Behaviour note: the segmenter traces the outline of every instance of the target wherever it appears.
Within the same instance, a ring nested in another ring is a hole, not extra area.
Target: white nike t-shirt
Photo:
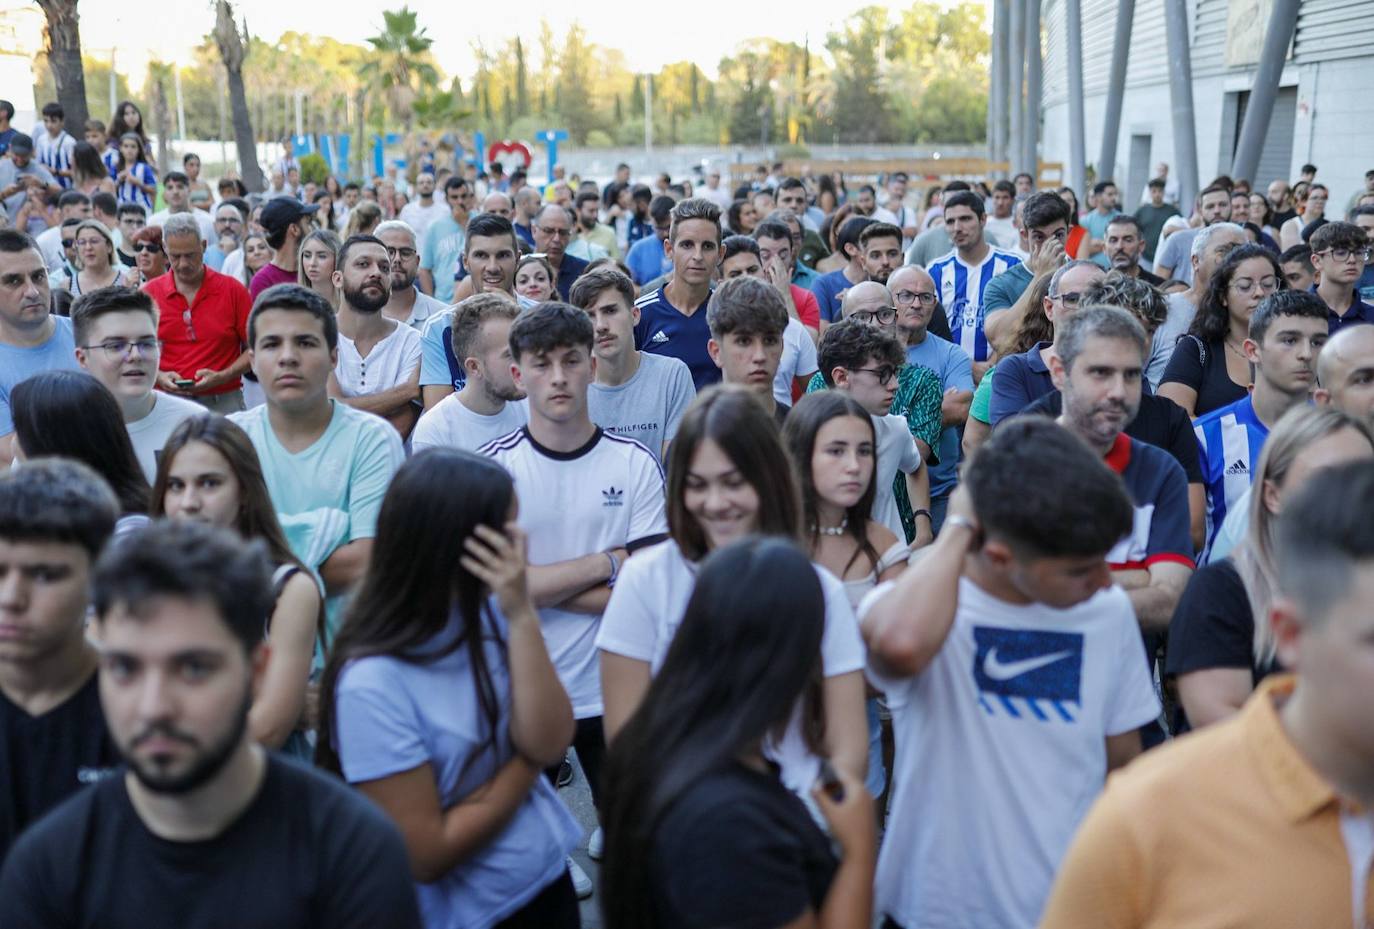
[[[530,565],[545,565],[613,549],[667,533],[663,474],[656,458],[641,443],[599,429],[587,445],[570,453],[555,452],[537,444],[526,427],[491,442],[478,451],[501,463],[512,475],[519,503],[518,524],[528,537]],[[602,617],[543,607],[538,611],[549,655],[569,696],[577,720],[602,716],[600,672],[596,640]],[[626,570],[638,559],[626,561]]]
[[[871,518],[889,528],[899,540],[906,538],[894,491],[894,481],[898,472],[905,474],[915,473],[921,467],[922,461],[906,419],[896,413],[871,417],[876,435],[876,454],[874,475],[875,491]]]
[[[627,562],[612,593],[596,643],[600,650],[649,663],[652,675],[661,668],[695,586],[697,566],[684,557],[676,542],[669,539],[641,552]],[[863,668],[865,659],[864,644],[842,583],[826,569],[815,566],[825,597],[826,617],[821,650],[824,677],[834,677]],[[782,782],[795,793],[806,797],[819,774],[820,759],[809,751],[802,736],[799,716],[795,713],[780,741],[768,747],[768,755],[779,765]]]
[[[1114,586],[1067,610],[997,600],[967,578],[961,580],[955,621],[940,653],[920,675],[904,679],[887,678],[870,665],[869,678],[886,692],[896,740],[892,803],[875,879],[875,906],[904,926],[928,929],[998,929],[1036,925],[1056,872],[1077,827],[1106,782],[1106,737],[1129,732],[1156,718],[1161,708],[1148,669],[1133,608],[1123,589]],[[871,592],[860,605],[860,617],[893,586],[890,581]]]

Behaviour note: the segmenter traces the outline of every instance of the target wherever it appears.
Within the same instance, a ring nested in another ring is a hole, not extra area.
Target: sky
[[[826,31],[866,4],[865,0],[796,3],[779,0],[745,3],[734,0],[696,0],[689,6],[631,4],[623,0],[610,3],[582,3],[565,0],[519,0],[514,4],[445,0],[407,0],[434,41],[434,54],[446,75],[470,76],[476,70],[470,42],[479,36],[488,47],[498,47],[518,32],[530,47],[536,40],[541,19],[547,19],[560,40],[575,18],[586,28],[594,44],[624,50],[633,70],[655,70],[672,61],[693,60],[713,79],[719,59],[744,39],[768,34],[780,40],[801,42],[809,31],[813,49],[821,48]],[[189,59],[188,49],[212,29],[214,16],[211,0],[133,0],[103,0],[80,5],[83,47],[98,58],[106,59],[113,44],[117,69],[140,81],[151,56],[166,60]],[[382,8],[398,8],[403,0],[288,0],[236,0],[235,7],[252,33],[272,42],[287,30],[326,36],[359,44],[382,29]],[[153,5],[176,20],[167,26],[157,24],[146,15]]]

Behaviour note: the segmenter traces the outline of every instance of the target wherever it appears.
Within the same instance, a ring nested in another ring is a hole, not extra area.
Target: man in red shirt
[[[163,343],[157,386],[166,392],[191,398],[213,412],[224,414],[245,409],[240,377],[250,367],[247,346],[247,322],[252,303],[248,290],[236,279],[206,267],[203,260],[204,244],[197,221],[189,214],[175,214],[168,218],[163,228],[164,246],[171,269],[143,286],[159,307],[158,337]]]
[[[254,274],[249,289],[253,300],[264,290],[279,283],[298,283],[298,255],[301,243],[314,228],[311,218],[319,208],[319,204],[304,204],[292,197],[274,197],[267,202],[259,215],[259,223],[264,229],[268,245],[274,250],[272,259]]]

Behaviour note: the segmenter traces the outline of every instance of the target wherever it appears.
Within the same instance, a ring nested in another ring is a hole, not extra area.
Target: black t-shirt
[[[1132,438],[1167,451],[1181,465],[1190,484],[1205,484],[1199,461],[1197,441],[1189,418],[1184,410],[1170,399],[1156,395],[1143,394],[1137,416],[1122,430]],[[1056,418],[1062,414],[1062,394],[1057,390],[1034,401],[1023,410],[1024,414],[1041,414]]]
[[[119,754],[108,733],[99,700],[97,676],[93,671],[88,681],[62,704],[35,718],[0,693],[0,863],[22,830],[83,786],[110,774],[120,762]]]
[[[260,792],[240,818],[213,840],[174,843],[151,834],[132,806],[123,776],[108,778],[75,796],[19,838],[0,873],[0,925],[8,929],[143,929],[154,926],[187,929],[274,927],[337,929],[419,929],[420,919],[405,849],[398,831],[379,809],[338,781],[284,759],[270,755]]]
[[[718,927],[786,926],[809,909],[819,912],[838,864],[826,837],[816,826],[801,801],[775,777],[739,765],[706,776],[676,800],[661,819],[652,840],[649,865],[654,905],[661,929],[714,929]]]
[[[1257,668],[1254,656],[1254,621],[1252,609],[1242,579],[1230,557],[1200,567],[1192,576],[1180,599],[1170,623],[1165,673],[1172,676],[1216,668],[1249,669],[1255,683],[1279,669],[1274,663]]]
[[[1215,340],[1205,344],[1196,336],[1186,335],[1179,339],[1161,380],[1161,385],[1175,381],[1193,389],[1198,393],[1193,416],[1200,416],[1241,399],[1248,394],[1247,388],[1232,381],[1227,370],[1224,341]]]

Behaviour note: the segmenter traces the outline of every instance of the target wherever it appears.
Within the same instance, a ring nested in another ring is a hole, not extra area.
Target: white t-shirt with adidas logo
[[[875,906],[903,926],[936,929],[986,929],[1037,925],[1056,872],[1077,827],[1106,782],[1106,737],[1130,732],[1156,718],[1161,707],[1147,669],[1134,610],[1125,592],[1115,585],[1068,609],[1003,602],[964,577],[959,581],[957,614],[942,649],[923,672],[911,678],[888,678],[870,663],[869,678],[886,692],[896,743],[891,807],[875,878]],[[858,609],[860,619],[893,586],[889,581],[868,594]]]
[[[586,446],[571,452],[557,452],[537,444],[526,426],[487,444],[478,451],[500,462],[512,474],[519,503],[518,524],[528,537],[530,564],[536,566],[565,561],[667,534],[664,475],[655,456],[639,442],[598,429]],[[579,720],[603,715],[596,639],[602,617],[543,607],[539,612],[547,649]]]

